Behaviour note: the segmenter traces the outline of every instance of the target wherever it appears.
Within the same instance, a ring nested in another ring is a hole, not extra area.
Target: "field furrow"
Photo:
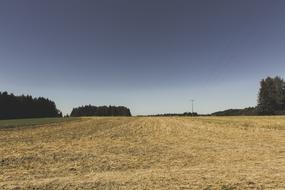
[[[15,128],[0,130],[0,189],[128,189],[263,189],[285,189],[285,117],[201,117],[196,118],[184,117],[91,117],[78,120],[30,128]]]

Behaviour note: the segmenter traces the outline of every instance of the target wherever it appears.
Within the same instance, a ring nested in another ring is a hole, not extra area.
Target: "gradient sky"
[[[147,114],[191,111],[191,104],[190,99],[195,99],[195,111],[202,113],[208,113],[229,108],[240,108],[256,105],[256,99],[260,80],[266,76],[280,75],[285,78],[285,0],[93,0],[48,0],[44,1],[32,0],[0,0],[0,91],[7,91],[18,95],[23,94],[28,94],[47,97],[55,101],[59,109],[68,114],[73,107],[86,104],[101,105],[124,105],[131,108],[132,114]]]

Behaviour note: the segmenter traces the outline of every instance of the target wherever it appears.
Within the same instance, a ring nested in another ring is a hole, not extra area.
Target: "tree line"
[[[257,106],[243,109],[231,109],[223,111],[213,113],[212,115],[219,116],[227,116],[248,115],[285,115],[285,82],[281,77],[277,76],[275,77],[268,77],[260,81],[260,87],[257,100]]]
[[[222,111],[215,112],[210,115],[217,116],[252,116],[257,115],[256,108],[257,107],[247,107],[249,108],[241,109],[230,109]]]
[[[122,106],[99,106],[85,105],[87,106],[76,107],[78,108],[73,108],[73,109],[70,115],[71,117],[90,116],[131,116],[131,113],[129,108]]]
[[[41,97],[37,98],[33,98],[32,96],[28,95],[15,96],[14,94],[9,94],[6,92],[0,92],[0,119],[12,119],[29,118],[52,117],[62,117],[62,113],[57,109],[56,104],[52,101],[46,98]],[[285,115],[285,81],[281,77],[275,76],[277,77],[269,77],[262,79],[260,83],[260,87],[258,95],[258,101],[257,106],[243,109],[231,109],[214,113],[210,115],[223,116],[254,115]],[[74,108],[69,116],[75,117],[84,116],[131,116],[131,112],[127,107],[121,106],[97,106],[88,105]],[[174,113],[154,115],[155,116],[195,116],[199,114],[186,112],[181,114]]]
[[[198,116],[198,113],[194,112],[193,113],[191,112],[185,112],[183,113],[170,113],[160,114],[148,115],[146,116],[157,117],[167,117],[172,116],[170,117],[175,116]]]
[[[29,95],[15,96],[13,93],[9,94],[5,91],[6,92],[0,92],[0,119],[13,119],[34,118],[57,117],[62,117],[62,112],[57,109],[55,102],[43,97],[35,98]],[[72,112],[71,112],[70,116],[74,117],[85,116],[131,116],[130,109],[123,106],[101,106],[95,107],[97,106],[86,105],[88,106],[82,106],[77,108],[73,108]]]
[[[55,103],[52,101],[48,99],[42,97],[36,98],[31,97],[33,96],[26,95],[16,96],[13,94],[9,94],[6,92],[0,92],[0,119],[11,119],[32,118],[53,117],[62,117],[62,113],[57,109]]]

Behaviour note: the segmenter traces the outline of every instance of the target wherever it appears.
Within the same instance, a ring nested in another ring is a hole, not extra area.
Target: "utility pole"
[[[190,100],[192,104],[192,117],[194,114],[194,101],[196,100],[192,99]]]

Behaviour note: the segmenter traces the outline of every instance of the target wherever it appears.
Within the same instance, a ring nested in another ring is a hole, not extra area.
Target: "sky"
[[[56,102],[58,108],[65,114],[70,113],[73,107],[89,104],[96,105],[123,105],[130,108],[133,115],[167,113],[179,113],[191,111],[191,99],[195,100],[194,111],[201,113],[209,113],[230,108],[242,108],[256,105],[259,85],[259,81],[266,76],[285,76],[285,0],[279,0],[93,0],[47,0],[43,1],[33,0],[0,0],[0,91],[7,91],[17,95],[30,94],[37,97],[44,96]]]

